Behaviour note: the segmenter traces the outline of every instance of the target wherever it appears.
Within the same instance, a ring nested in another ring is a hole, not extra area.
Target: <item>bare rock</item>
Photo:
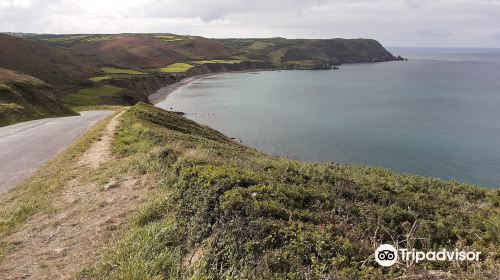
[[[119,187],[119,182],[117,181],[112,181],[108,183],[104,186],[104,189],[107,190]]]

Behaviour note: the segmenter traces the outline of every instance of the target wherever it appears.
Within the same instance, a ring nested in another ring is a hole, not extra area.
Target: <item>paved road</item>
[[[0,194],[4,193],[28,177],[49,160],[69,146],[73,141],[89,129],[99,121],[112,113],[112,111],[88,111],[81,113],[81,116],[52,118],[30,121],[0,128]]]

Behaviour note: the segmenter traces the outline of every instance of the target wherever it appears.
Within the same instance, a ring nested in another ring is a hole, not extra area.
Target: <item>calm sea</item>
[[[496,187],[500,186],[500,49],[444,49],[390,48],[392,52],[409,58],[409,62],[388,62],[384,63],[341,65],[340,70],[322,71],[281,71],[250,73],[221,74],[201,79],[173,93],[158,106],[185,112],[189,118],[214,128],[251,146],[268,153],[309,161],[373,165],[386,167],[397,171]]]

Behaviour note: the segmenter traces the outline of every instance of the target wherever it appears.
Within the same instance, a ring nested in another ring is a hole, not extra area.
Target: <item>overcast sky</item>
[[[373,38],[388,46],[413,46],[500,47],[500,0],[292,0],[142,0],[0,0],[0,32],[62,33],[114,33],[137,32],[162,32],[197,35],[220,38],[237,37],[335,38]]]

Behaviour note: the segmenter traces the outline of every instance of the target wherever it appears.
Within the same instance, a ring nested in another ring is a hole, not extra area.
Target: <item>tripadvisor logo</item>
[[[381,244],[375,251],[375,259],[378,264],[384,267],[389,267],[395,264],[400,259],[403,261],[414,261],[418,263],[422,261],[479,261],[480,252],[474,251],[460,251],[457,249],[450,251],[443,249],[439,251],[430,251],[426,252],[422,251],[403,249],[398,250],[393,246],[389,244]]]
[[[382,244],[376,249],[375,254],[375,259],[378,264],[384,267],[389,267],[393,265],[397,262],[398,258],[397,250],[392,245],[386,244]]]

